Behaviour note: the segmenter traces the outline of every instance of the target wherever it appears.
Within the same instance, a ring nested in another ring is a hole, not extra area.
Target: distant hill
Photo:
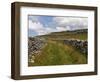
[[[85,33],[86,31],[86,34],[88,30],[86,29],[77,29],[79,30],[75,30],[69,31],[71,30],[66,31],[56,32],[49,33],[52,34],[64,34],[77,33]]]
[[[77,30],[67,31],[56,32],[52,32],[48,34],[39,36],[36,37],[43,37],[47,39],[73,39],[74,37],[74,39],[87,40],[88,36],[87,38],[87,34],[88,30],[86,29],[81,29]]]

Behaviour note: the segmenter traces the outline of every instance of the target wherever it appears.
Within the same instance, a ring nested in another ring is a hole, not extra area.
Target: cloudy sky
[[[28,33],[29,36],[34,36],[47,34],[53,32],[57,32],[71,30],[82,29],[86,29],[88,26],[88,18],[78,17],[63,17],[49,16],[39,16],[29,15],[28,18],[28,31],[29,35]]]

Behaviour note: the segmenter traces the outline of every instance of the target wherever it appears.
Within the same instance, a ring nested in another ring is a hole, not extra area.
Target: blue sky
[[[44,16],[40,15],[42,16],[29,15],[28,18],[28,23],[29,21],[28,26],[28,35],[31,36],[43,35],[53,32],[65,31],[69,30],[82,29],[86,29],[88,26],[87,27],[88,23],[88,18],[76,17],[63,17],[49,16]]]

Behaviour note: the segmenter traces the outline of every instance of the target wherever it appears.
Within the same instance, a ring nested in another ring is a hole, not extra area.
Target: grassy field
[[[52,40],[61,39],[68,39],[72,38],[70,39],[75,38],[73,39],[87,40],[87,34],[86,32],[82,33],[75,33],[77,34],[73,33],[68,33],[61,32],[57,33],[52,33],[47,35],[39,36],[42,37],[46,38],[46,44],[38,55],[35,55],[34,61],[36,62],[32,63],[28,63],[29,66],[40,66],[55,65],[63,65],[78,64],[85,64],[87,63],[87,59],[85,55],[86,54],[84,54],[80,52],[75,48],[70,45],[66,45],[60,42],[54,41]],[[33,53],[32,55],[34,55]]]
[[[55,39],[53,40],[58,39],[74,39],[87,40],[88,36],[87,38],[87,32],[82,32],[84,33],[79,32],[81,33],[69,32],[56,32],[46,35],[39,36],[42,37],[49,39]]]

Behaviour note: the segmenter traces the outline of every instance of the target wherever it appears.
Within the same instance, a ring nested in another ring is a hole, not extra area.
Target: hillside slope
[[[74,39],[87,40],[88,36],[87,38],[87,31],[89,30],[85,29],[81,29],[83,30],[77,30],[69,31],[55,32],[50,33],[50,34],[39,36],[37,37],[43,37],[47,39],[55,39],[53,40],[58,39],[62,40],[69,39]]]
[[[78,64],[86,64],[87,62],[87,55],[86,53],[82,53],[79,49],[69,44],[67,44],[63,43],[63,40],[72,39],[77,39],[81,41],[82,39],[82,41],[85,40],[86,42],[87,38],[87,30],[77,30],[79,31],[74,31],[70,32],[72,31],[67,32],[63,31],[65,32],[56,32],[45,35],[38,36],[30,39],[34,42],[36,42],[32,40],[39,38],[37,39],[39,40],[40,38],[40,42],[41,42],[40,44],[38,43],[37,42],[38,46],[39,46],[42,42],[43,43],[45,44],[41,46],[43,47],[39,49],[38,50],[36,46],[34,49],[34,46],[37,44],[33,45],[33,46],[34,50],[32,50],[36,53],[29,54],[29,60],[28,65],[31,66],[40,66],[55,65],[63,65]],[[30,61],[32,60],[33,62]]]

